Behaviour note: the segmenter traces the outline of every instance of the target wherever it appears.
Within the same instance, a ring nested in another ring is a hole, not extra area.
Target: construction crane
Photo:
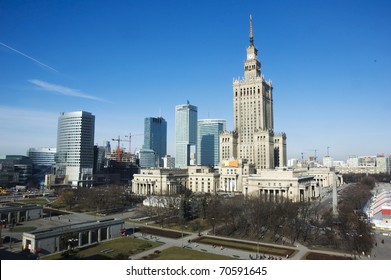
[[[145,133],[141,133],[133,134],[129,133],[129,136],[124,136],[130,138],[128,139],[129,145],[129,152],[131,152],[131,140],[132,136],[139,136],[147,134]]]
[[[121,161],[121,152],[120,143],[124,141],[128,142],[127,141],[131,142],[129,141],[131,140],[124,140],[120,138],[120,136],[118,136],[118,138],[114,139],[116,138],[113,138],[112,141],[117,141],[118,143],[116,151],[117,156],[117,160],[118,162]]]
[[[313,151],[314,153],[314,160],[316,163],[317,157],[317,149],[307,149],[307,151]]]

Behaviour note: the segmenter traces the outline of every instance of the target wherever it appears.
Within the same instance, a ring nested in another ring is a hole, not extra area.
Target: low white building
[[[321,188],[314,183],[314,176],[299,171],[299,172],[292,170],[260,170],[259,174],[252,174],[248,176],[244,185],[244,195],[255,196],[253,195],[262,196],[266,200],[278,201],[283,199],[287,199],[294,202],[310,200],[319,197]]]
[[[294,201],[307,201],[321,197],[322,189],[330,189],[334,186],[338,186],[343,183],[342,176],[335,172],[333,168],[319,167],[311,168],[289,169],[284,168],[276,169],[262,169],[256,170],[255,166],[242,161],[234,160],[230,161],[223,161],[219,169],[215,169],[204,166],[191,166],[181,169],[142,169],[140,174],[135,174],[132,183],[132,191],[138,194],[151,196],[152,195],[173,195],[178,194],[180,190],[189,189],[195,193],[208,193],[215,194],[222,193],[235,195],[242,194],[246,196],[261,195],[268,199],[277,200],[281,197]]]
[[[183,189],[188,187],[188,169],[162,169],[158,168],[156,169],[141,169],[139,174],[134,174],[132,182],[132,191],[137,194],[146,195],[174,195],[178,193]]]
[[[108,219],[106,220],[88,221],[80,223],[75,223],[67,225],[29,232],[24,232],[23,235],[22,245],[24,250],[28,250],[32,253],[45,255],[70,249],[87,246],[106,240],[108,240],[119,237],[123,234],[124,226],[124,220]]]
[[[220,183],[219,179],[220,175],[216,170],[210,167],[204,166],[188,166],[188,183],[187,185],[190,190],[195,193],[211,193],[215,194],[219,189]]]
[[[376,156],[350,156],[347,162],[346,166],[336,166],[337,171],[343,174],[353,173],[360,174],[380,174],[384,173],[389,175],[391,171],[390,156],[382,155],[378,155]]]
[[[246,178],[251,174],[255,174],[256,172],[255,166],[247,163],[240,160],[233,160],[231,161],[224,161],[221,165],[219,169],[220,177],[220,186],[219,191],[223,192],[244,193],[244,186]]]

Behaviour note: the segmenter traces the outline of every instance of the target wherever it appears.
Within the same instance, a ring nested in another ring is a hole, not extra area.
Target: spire
[[[252,17],[250,14],[250,35],[249,33],[250,37],[250,44],[252,47],[253,43],[253,32],[252,21]]]

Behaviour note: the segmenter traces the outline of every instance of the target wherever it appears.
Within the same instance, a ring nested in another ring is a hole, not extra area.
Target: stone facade
[[[226,140],[234,140],[232,144],[221,142],[220,146],[231,154],[235,159],[244,160],[260,169],[271,169],[286,166],[286,135],[282,134],[274,135],[273,104],[273,87],[271,81],[266,81],[261,71],[261,64],[258,58],[258,51],[254,45],[252,26],[252,20],[250,17],[250,43],[247,49],[247,58],[244,64],[244,78],[234,80],[233,85],[234,129],[231,136],[226,134],[219,138],[221,141]],[[227,160],[227,155],[223,149],[221,156],[221,160]]]
[[[87,246],[98,243],[102,241],[120,237],[124,228],[124,220],[108,219],[109,220],[95,221],[90,221],[63,226],[23,233],[22,244],[24,250],[28,250],[33,253],[45,255],[70,249]]]
[[[177,194],[180,190],[187,187],[188,177],[188,169],[141,169],[139,174],[134,174],[134,177],[132,181],[132,191],[137,194],[144,195],[173,195]]]
[[[136,174],[132,182],[132,189],[136,194],[145,195],[175,195],[186,188],[195,193],[209,193],[213,194],[226,193],[234,195],[257,196],[261,195],[268,199],[278,201],[281,197],[295,202],[300,201],[309,201],[315,199],[320,198],[324,190],[343,184],[342,176],[336,173],[331,168],[321,168],[299,169],[294,170],[285,168],[264,170],[265,169],[255,169],[255,165],[250,164],[245,161],[234,160],[223,162],[219,168],[215,169],[205,166],[192,166],[185,169],[142,169],[140,174]]]
[[[252,196],[254,195],[261,196],[266,200],[278,201],[284,199],[290,200],[294,202],[303,201],[307,201],[320,196],[320,189],[313,180],[314,176],[307,175],[307,174],[290,170],[263,170],[258,174],[252,174],[247,178],[245,186],[245,194]]]

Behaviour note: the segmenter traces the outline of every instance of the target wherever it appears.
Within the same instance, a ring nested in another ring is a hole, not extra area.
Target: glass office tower
[[[164,118],[160,117],[154,118],[156,117],[149,117],[144,119],[144,142],[143,149],[152,150],[155,152],[156,158],[156,164],[153,166],[159,166],[159,167],[163,166],[163,162],[162,158],[167,154],[167,123]]]
[[[176,106],[175,121],[176,148],[175,163],[175,167],[179,168],[189,166],[190,162],[191,153],[196,151],[195,150],[197,139],[197,122],[198,114],[196,106],[192,105],[187,102],[187,104],[178,105]]]
[[[203,119],[198,121],[197,148],[197,165],[212,166],[218,166],[219,162],[219,154],[220,150],[219,145],[219,137],[220,133],[226,129],[226,121],[222,119]]]

